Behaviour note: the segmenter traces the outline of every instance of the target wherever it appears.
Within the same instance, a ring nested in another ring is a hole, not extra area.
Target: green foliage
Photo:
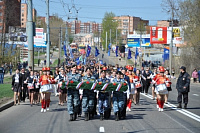
[[[0,98],[7,97],[13,97],[13,92],[11,88],[11,84],[1,84],[0,87],[0,95],[1,93]]]
[[[115,14],[111,12],[106,12],[102,21],[102,26],[103,30],[101,35],[102,39],[102,43],[104,48],[106,48],[106,31],[107,33],[107,44],[109,44],[110,42],[110,28],[111,30],[111,41],[112,45],[114,43],[116,43],[116,30],[118,26],[118,22],[112,18],[116,17],[115,16]],[[120,32],[118,29],[118,36]],[[118,38],[119,40],[119,37]]]

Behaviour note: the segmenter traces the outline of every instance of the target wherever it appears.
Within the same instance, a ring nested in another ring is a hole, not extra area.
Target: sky
[[[73,4],[72,5],[73,2],[75,6],[78,11],[78,20],[80,20],[83,22],[94,21],[100,23],[101,23],[104,16],[105,12],[113,12],[116,16],[127,15],[131,16],[140,17],[145,20],[149,20],[149,25],[155,25],[157,24],[157,20],[165,20],[170,19],[170,14],[168,14],[164,11],[162,6],[161,5],[163,0],[49,0],[50,2],[50,15],[55,14],[67,21],[69,15],[71,18],[76,17],[76,12],[74,8],[71,9],[74,9],[70,15],[69,12],[69,8],[71,8]],[[46,6],[45,1],[47,0],[33,0],[33,6],[37,11],[37,15],[40,16],[46,16]],[[74,19],[70,19],[71,22]]]

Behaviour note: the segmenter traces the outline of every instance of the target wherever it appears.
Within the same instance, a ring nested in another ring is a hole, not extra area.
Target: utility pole
[[[117,27],[116,30],[116,47],[117,45],[117,33],[118,35],[117,31]]]
[[[173,42],[173,23],[174,11],[173,13],[174,7],[172,2],[172,7],[171,14],[172,12],[171,16],[172,14],[171,27],[172,25],[171,34],[171,40],[169,52],[170,52],[169,57],[169,69],[171,70],[169,70],[171,74],[172,70],[172,56]]]
[[[59,59],[61,59],[61,52],[62,40],[62,30],[60,26],[60,31],[59,38],[60,42],[59,47]]]
[[[106,53],[107,51],[107,30],[106,32]]]
[[[110,45],[111,43],[111,30],[113,29],[110,29]]]
[[[46,0],[47,8],[47,14],[46,18],[47,30],[47,46],[46,50],[47,54],[46,62],[47,62],[46,66],[49,67],[50,67],[50,35],[49,22],[49,0]]]
[[[32,0],[28,0],[27,2],[28,8],[28,12],[27,25],[28,41],[28,65],[33,68],[31,69],[34,70],[34,47],[32,46],[34,46],[33,42],[34,44],[33,39],[33,24],[32,9]]]

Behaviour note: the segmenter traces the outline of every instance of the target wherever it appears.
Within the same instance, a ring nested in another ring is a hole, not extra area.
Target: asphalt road
[[[115,133],[119,133],[123,132],[134,133],[140,132],[141,133],[199,133],[200,129],[200,110],[199,95],[200,97],[199,88],[200,90],[199,84],[191,84],[191,91],[189,94],[189,102],[187,110],[174,108],[173,106],[177,105],[176,99],[177,93],[174,87],[175,85],[175,81],[173,81],[173,90],[170,94],[169,99],[170,104],[165,105],[164,112],[158,112],[156,105],[156,101],[151,100],[150,90],[148,95],[141,94],[140,105],[132,105],[132,111],[127,113],[127,117],[125,120],[115,121],[114,118],[113,111],[111,118],[108,120],[100,121],[98,115],[93,119],[89,121],[85,121],[83,116],[72,122],[69,122],[69,116],[67,112],[67,106],[59,106],[58,103],[58,97],[55,97],[52,93],[51,100],[50,111],[45,113],[40,113],[41,106],[34,105],[32,108],[29,104],[28,100],[20,105],[14,106],[4,111],[0,112],[0,133],[59,133],[65,132],[66,133],[96,133],[100,132]],[[108,58],[104,56],[105,59],[110,59]],[[112,61],[116,62],[114,59]]]

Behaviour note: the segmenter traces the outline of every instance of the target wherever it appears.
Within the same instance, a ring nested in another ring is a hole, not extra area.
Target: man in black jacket
[[[27,77],[27,73],[25,73],[25,69],[23,67],[21,70],[21,73],[20,73],[22,77],[22,84],[21,82],[22,86],[22,90],[20,94],[20,96],[22,101],[25,102],[26,94],[28,90],[26,81]]]
[[[190,90],[190,76],[186,71],[186,67],[182,66],[180,69],[180,74],[177,81],[176,88],[178,92],[178,96],[177,100],[179,104],[180,105],[176,107],[178,108],[182,108],[182,95],[183,97],[183,103],[185,104],[184,106],[185,110],[187,108],[188,100],[188,93]]]

